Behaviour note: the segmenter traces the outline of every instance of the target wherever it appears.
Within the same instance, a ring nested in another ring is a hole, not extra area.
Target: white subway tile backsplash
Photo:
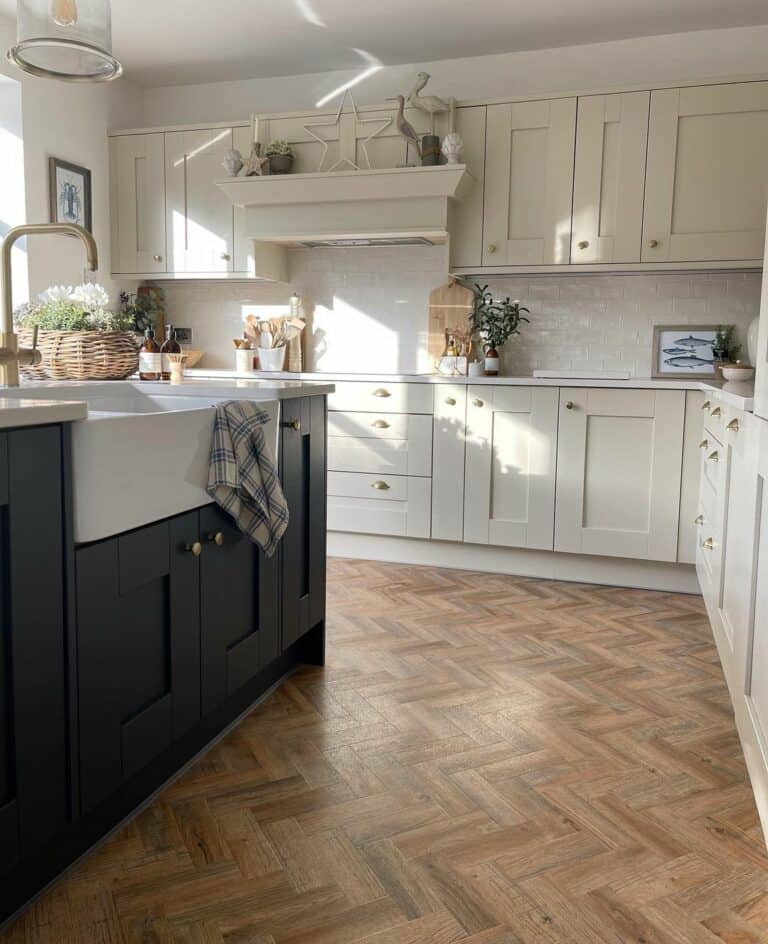
[[[306,363],[309,369],[363,372],[425,372],[431,368],[426,350],[428,292],[444,283],[447,266],[445,247],[299,250],[291,253],[292,285],[257,283],[175,283],[166,285],[169,317],[175,323],[194,329],[194,346],[206,350],[203,366],[230,367],[233,362],[231,339],[239,334],[243,313],[262,306],[285,305],[294,289],[302,295],[309,324]],[[749,323],[759,312],[761,273],[694,272],[682,275],[662,273],[493,277],[478,279],[498,297],[511,297],[530,309],[530,322],[502,351],[505,373],[528,373],[534,369],[574,369],[629,370],[633,376],[648,376],[651,372],[653,324],[735,324],[740,342],[744,343]]]

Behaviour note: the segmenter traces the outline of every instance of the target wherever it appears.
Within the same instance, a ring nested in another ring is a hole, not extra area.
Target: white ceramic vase
[[[253,362],[254,354],[253,350],[240,348],[235,350],[235,368],[238,373],[253,372]]]
[[[283,369],[287,347],[285,345],[273,348],[258,348],[259,361],[261,370],[266,371],[282,371]]]
[[[456,132],[451,132],[445,136],[441,148],[441,150],[446,159],[448,164],[456,164],[460,162],[463,150],[463,143],[460,135]]]

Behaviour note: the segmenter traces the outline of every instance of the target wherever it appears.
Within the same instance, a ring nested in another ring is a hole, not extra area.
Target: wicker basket
[[[39,366],[20,366],[21,375],[29,379],[76,380],[117,380],[124,379],[136,371],[138,366],[138,351],[136,339],[132,333],[124,331],[103,332],[93,331],[39,331],[38,344],[43,360]],[[26,329],[19,332],[19,342],[21,346],[31,346],[32,332]]]

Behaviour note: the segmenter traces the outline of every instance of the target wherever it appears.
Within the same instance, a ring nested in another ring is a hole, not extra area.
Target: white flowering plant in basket
[[[36,302],[28,303],[16,309],[14,319],[19,328],[32,328],[36,326],[43,331],[97,331],[101,332],[130,331],[133,327],[133,318],[124,311],[111,311],[109,294],[103,286],[95,283],[84,283],[77,286],[51,286],[39,295]]]

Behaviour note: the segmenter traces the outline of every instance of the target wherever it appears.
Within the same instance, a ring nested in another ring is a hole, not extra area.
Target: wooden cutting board
[[[453,280],[445,285],[431,291],[429,296],[428,351],[431,360],[435,361],[443,354],[445,346],[445,329],[467,328],[468,318],[473,308],[474,291]]]

